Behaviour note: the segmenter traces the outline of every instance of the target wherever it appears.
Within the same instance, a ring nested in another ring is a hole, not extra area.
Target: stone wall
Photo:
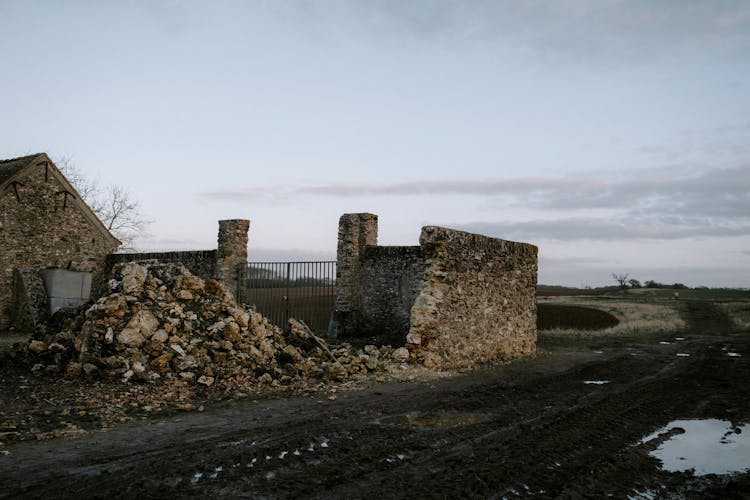
[[[337,254],[336,283],[337,288],[336,295],[335,318],[336,325],[334,333],[341,332],[346,335],[351,333],[360,331],[364,326],[362,322],[361,306],[362,290],[361,256],[368,245],[377,245],[378,215],[366,213],[357,214],[345,214],[340,217],[338,233]]]
[[[248,256],[247,250],[250,221],[241,219],[219,221],[218,244],[216,267],[216,279],[232,292],[234,296],[238,297],[239,276],[242,272],[244,276],[244,271],[247,266]]]
[[[147,260],[156,260],[163,263],[180,262],[193,274],[205,280],[216,279],[220,282],[237,297],[237,290],[239,274],[247,264],[247,246],[250,221],[241,219],[219,221],[218,242],[218,250],[159,252],[115,254],[107,256],[106,261],[107,274],[119,263]]]
[[[361,316],[359,333],[366,336],[383,336],[393,345],[403,346],[410,327],[410,311],[423,285],[425,266],[422,250],[420,246],[397,247],[367,246],[362,253],[360,265],[360,298]]]
[[[143,260],[155,260],[165,263],[174,262],[172,263],[180,262],[193,274],[200,277],[205,280],[215,277],[216,273],[217,254],[217,250],[205,250],[201,251],[148,252],[144,253],[111,254],[106,257],[106,263],[107,275],[109,275],[114,266],[119,263],[131,262]]]
[[[411,311],[411,325],[406,345],[416,360],[433,369],[449,369],[470,366],[498,359],[509,359],[534,354],[536,350],[536,315],[537,247],[530,244],[513,242],[437,227],[428,226],[422,229],[420,242],[427,264],[424,285]]]
[[[58,268],[89,272],[100,275],[104,267],[104,257],[115,250],[118,244],[114,238],[99,229],[91,220],[91,214],[82,210],[73,188],[61,180],[53,166],[40,162],[25,169],[0,194],[0,330],[10,327],[13,309],[13,269],[22,268],[39,269]]]
[[[370,239],[360,237],[363,232],[370,235],[377,233],[377,217],[371,214],[346,214],[340,219],[336,314],[340,321],[339,332],[344,336],[378,336],[407,346],[411,359],[433,369],[450,369],[471,366],[499,359],[510,359],[536,353],[536,312],[537,246],[519,243],[433,226],[423,227],[419,247],[379,247]]]
[[[27,332],[33,331],[37,325],[43,323],[48,319],[47,296],[42,277],[39,270],[26,268],[22,269],[15,268],[13,282],[13,297],[14,297],[12,322],[18,331]]]

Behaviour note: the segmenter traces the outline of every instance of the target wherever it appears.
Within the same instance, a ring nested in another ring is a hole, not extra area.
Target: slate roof
[[[0,187],[2,187],[5,182],[31,164],[40,154],[31,155],[17,158],[14,159],[0,160]]]

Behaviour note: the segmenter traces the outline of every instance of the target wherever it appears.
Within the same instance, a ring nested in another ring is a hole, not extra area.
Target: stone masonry
[[[423,287],[411,310],[411,325],[406,340],[406,346],[416,358],[428,368],[449,369],[473,365],[499,359],[510,359],[536,353],[536,316],[537,246],[514,242],[437,227],[429,226],[422,229],[420,240],[427,264]]]
[[[433,226],[423,227],[419,247],[376,247],[377,217],[371,214],[346,214],[340,218],[339,233],[336,313],[340,321],[339,330],[342,336],[376,336],[401,343],[408,349],[411,359],[433,369],[450,369],[470,366],[499,359],[510,359],[536,353],[536,312],[537,246],[519,243]]]
[[[361,273],[362,263],[361,256],[367,246],[377,245],[378,215],[366,213],[346,214],[340,216],[337,247],[336,294],[336,309],[335,313],[338,323],[338,330],[345,332],[357,332],[363,328],[361,309],[362,297]]]
[[[106,257],[107,269],[107,275],[117,264],[147,260],[154,260],[164,263],[181,263],[193,274],[206,281],[216,279],[237,298],[237,289],[240,273],[246,268],[248,255],[247,248],[250,221],[243,219],[219,220],[218,243],[218,250],[208,250],[112,254]]]
[[[105,255],[114,251],[120,243],[99,221],[74,188],[56,167],[46,154],[38,154],[16,159],[0,161],[0,331],[11,326],[14,308],[13,279],[15,269],[31,269],[60,268],[94,273],[95,277],[103,271]]]

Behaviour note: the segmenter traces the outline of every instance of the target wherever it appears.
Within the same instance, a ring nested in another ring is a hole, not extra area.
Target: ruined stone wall
[[[410,311],[423,285],[425,266],[422,250],[420,246],[396,247],[367,246],[362,253],[360,264],[360,294],[361,318],[359,334],[366,336],[384,336],[391,345],[403,346],[410,327]]]
[[[218,245],[216,267],[216,279],[232,292],[234,296],[238,297],[239,276],[247,268],[248,255],[247,250],[250,221],[241,219],[219,221]]]
[[[242,219],[219,221],[218,250],[163,252],[115,254],[106,257],[107,274],[119,263],[147,260],[156,260],[163,263],[173,263],[180,262],[193,274],[205,280],[215,279],[219,281],[237,297],[237,289],[239,273],[247,264],[247,254],[248,232],[251,221]]]
[[[14,297],[12,322],[19,331],[26,332],[32,332],[38,324],[44,323],[48,318],[48,304],[47,295],[42,277],[39,270],[25,268],[21,269],[15,268],[13,279],[13,297]]]
[[[107,275],[109,275],[114,266],[119,263],[131,262],[145,260],[156,260],[164,263],[173,262],[180,262],[193,274],[200,277],[205,280],[215,277],[216,273],[217,254],[217,250],[206,250],[202,251],[184,251],[113,254],[106,256],[106,265]]]
[[[10,327],[13,308],[13,273],[15,268],[29,268],[34,269],[57,268],[93,272],[95,277],[102,273],[105,256],[116,249],[116,244],[93,226],[72,198],[73,194],[64,194],[65,187],[52,175],[47,172],[43,164],[28,169],[25,174],[16,179],[16,183],[0,192],[0,330]]]
[[[361,330],[362,326],[361,303],[361,255],[368,245],[377,245],[378,215],[366,213],[357,214],[345,214],[340,217],[338,234],[337,255],[336,283],[337,289],[336,296],[335,317],[337,324],[335,333],[340,332],[345,335],[350,335]]]
[[[537,246],[508,241],[437,227],[428,226],[422,229],[420,242],[426,261],[425,283],[411,311],[411,324],[406,346],[417,361],[432,369],[450,369],[474,365],[498,359],[509,359],[536,353],[536,316]]]

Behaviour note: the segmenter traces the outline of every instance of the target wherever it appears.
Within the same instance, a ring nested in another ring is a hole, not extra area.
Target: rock
[[[211,377],[203,375],[198,378],[197,383],[209,387],[214,384],[215,378]]]
[[[80,363],[74,362],[69,362],[66,368],[66,375],[72,378],[79,377],[82,371],[82,367]]]
[[[121,280],[121,288],[125,294],[130,294],[142,289],[148,275],[148,271],[147,268],[134,262],[122,265],[120,272],[122,277]]]
[[[163,343],[167,341],[169,337],[168,333],[163,329],[159,329],[161,330],[156,330],[153,334],[151,338],[153,341]]]
[[[401,347],[394,350],[391,356],[393,360],[400,363],[407,362],[409,359],[410,353],[405,347]]]
[[[53,353],[63,352],[63,351],[67,350],[67,348],[58,342],[54,342],[48,346],[48,350]]]
[[[117,336],[117,341],[121,344],[127,347],[140,347],[144,343],[145,339],[143,335],[137,330],[130,328],[126,328],[120,332]]]
[[[150,366],[152,370],[162,375],[167,374],[170,370],[170,366],[169,364],[174,355],[168,352],[157,357],[150,361]]]
[[[91,363],[85,363],[82,365],[82,369],[86,376],[92,376],[96,374],[99,370],[97,366]]]
[[[29,344],[28,349],[32,352],[38,354],[47,351],[48,346],[45,342],[37,340],[31,340]]]
[[[183,348],[178,344],[174,343],[170,345],[170,348],[177,353],[182,356],[186,356],[184,355],[186,354]]]

